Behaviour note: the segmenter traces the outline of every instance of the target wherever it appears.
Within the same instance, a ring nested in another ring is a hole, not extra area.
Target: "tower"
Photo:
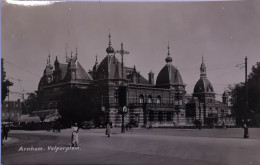
[[[148,74],[149,82],[151,85],[154,85],[154,74],[151,70]]]

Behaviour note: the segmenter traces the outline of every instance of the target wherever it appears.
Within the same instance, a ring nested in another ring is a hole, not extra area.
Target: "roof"
[[[194,88],[194,93],[203,93],[210,92],[214,93],[214,90],[212,85],[209,80],[205,77],[201,77],[197,82]]]
[[[97,70],[97,78],[100,79],[105,79],[103,78],[112,79],[118,79],[122,78],[122,66],[118,59],[113,55],[107,55],[102,61],[99,66]],[[124,78],[126,78],[126,74],[127,76],[125,69],[124,70]]]
[[[167,63],[161,70],[158,75],[157,77],[156,84],[157,85],[167,85],[165,84],[169,85],[178,84],[183,84],[183,81],[181,76],[177,68],[174,67],[171,63]]]
[[[77,70],[76,75],[77,79],[86,80],[92,80],[92,78],[85,70],[79,62],[77,62]]]

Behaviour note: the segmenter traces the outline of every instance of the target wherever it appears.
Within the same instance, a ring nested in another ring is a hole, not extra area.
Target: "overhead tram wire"
[[[32,72],[25,69],[24,68],[17,65],[13,64],[10,62],[4,59],[5,62],[17,68],[22,70],[35,76],[39,78],[40,78],[42,77]]]

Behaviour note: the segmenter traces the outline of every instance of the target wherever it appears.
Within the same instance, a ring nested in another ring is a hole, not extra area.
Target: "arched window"
[[[144,98],[143,94],[140,94],[139,99],[139,103],[144,103]]]
[[[157,96],[156,102],[157,104],[161,104],[161,97],[159,96]]]
[[[150,94],[148,97],[147,103],[152,103],[152,96]]]

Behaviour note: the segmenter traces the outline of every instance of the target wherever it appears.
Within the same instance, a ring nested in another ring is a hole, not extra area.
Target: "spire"
[[[109,29],[109,46],[111,46],[111,39],[110,28]]]
[[[98,55],[94,56],[96,57],[96,61],[95,64],[98,64],[98,60],[97,59]]]
[[[168,48],[167,46],[168,51],[167,58],[164,60],[168,63],[172,62],[172,59],[170,55],[169,48],[170,50],[169,42],[168,40]]]
[[[58,62],[58,59],[56,55],[55,63],[56,62]]]
[[[111,39],[110,28],[109,31],[109,36],[108,34],[109,40],[109,45],[107,49],[106,50],[107,53],[109,54],[113,54],[114,52],[114,50],[111,45]]]
[[[204,63],[204,57],[202,53],[202,63],[200,69],[200,77],[206,77],[206,67]]]
[[[168,50],[168,56],[170,56],[170,52],[169,51],[170,47],[169,44],[169,40],[168,43],[168,48],[167,46]]]
[[[50,65],[50,50],[48,50],[48,54],[47,65]]]
[[[75,52],[76,50],[75,56],[75,60],[77,60],[78,51],[78,47],[76,47]]]

